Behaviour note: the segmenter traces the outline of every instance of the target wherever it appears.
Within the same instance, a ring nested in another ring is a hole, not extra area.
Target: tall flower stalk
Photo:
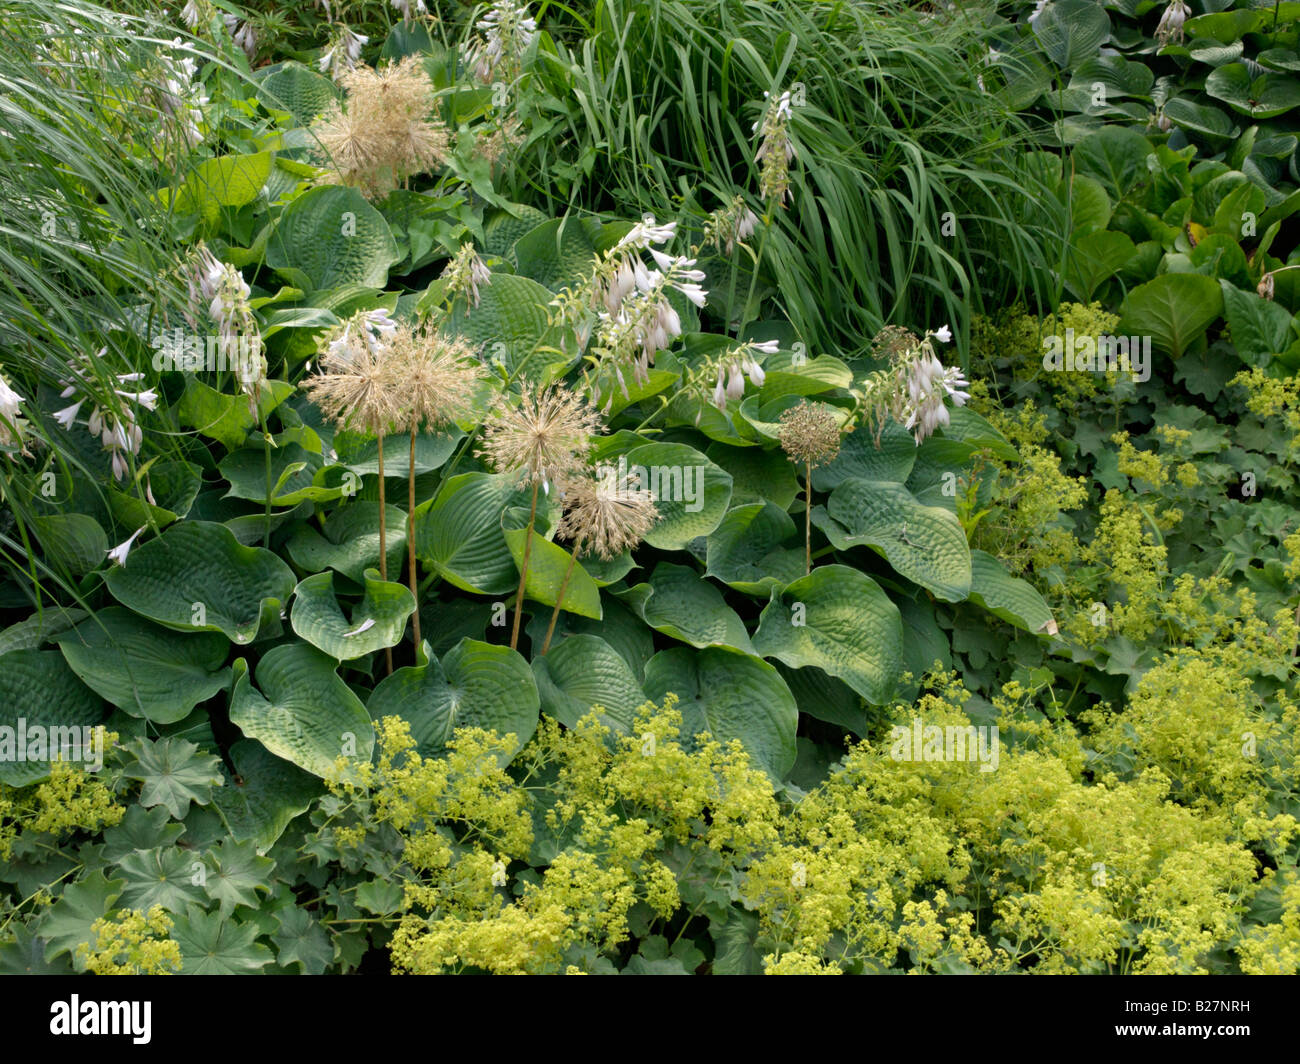
[[[384,442],[385,431],[402,422],[403,411],[391,371],[386,366],[387,347],[383,341],[395,335],[398,326],[382,311],[360,312],[326,335],[323,341],[324,353],[321,359],[321,372],[301,384],[310,398],[338,428],[356,427],[376,437],[378,450],[379,525],[380,549],[379,566],[381,578],[387,582],[387,553]],[[386,662],[389,675],[393,671],[391,648],[386,648]]]
[[[821,403],[810,404],[806,399],[788,410],[781,415],[778,439],[782,448],[795,464],[803,466],[805,506],[805,575],[810,575],[812,556],[811,547],[812,469],[833,459],[839,452],[841,427],[839,420],[831,407]]]
[[[390,345],[385,368],[391,379],[396,401],[409,435],[407,533],[408,561],[408,584],[416,604],[412,619],[414,644],[417,649],[421,642],[418,577],[415,543],[414,517],[416,508],[415,469],[417,436],[422,425],[435,431],[453,427],[457,420],[470,414],[476,386],[483,376],[483,368],[468,344],[461,340],[449,340],[439,336],[432,325],[421,329],[399,328]]]
[[[525,387],[520,403],[495,410],[485,423],[480,454],[499,472],[518,475],[521,483],[531,484],[531,499],[510,641],[510,649],[517,649],[540,488],[565,479],[583,467],[594,437],[601,429],[600,415],[582,397],[561,383],[544,390]]]

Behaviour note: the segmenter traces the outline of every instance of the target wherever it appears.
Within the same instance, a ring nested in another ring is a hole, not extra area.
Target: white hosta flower
[[[22,445],[24,421],[20,416],[20,407],[27,400],[18,393],[0,375],[0,445],[12,447]]]
[[[1035,24],[1042,14],[1049,0],[1037,0],[1035,8],[1028,21],[1031,26]]]
[[[410,21],[414,14],[425,15],[428,11],[423,0],[390,0],[392,7],[400,13],[405,21]]]
[[[497,860],[493,866],[491,877],[491,882],[494,887],[505,887],[508,881],[505,862],[501,860]]]
[[[1182,42],[1184,38],[1184,24],[1191,14],[1191,10],[1183,0],[1172,0],[1166,8],[1157,27],[1155,35],[1158,41],[1163,45],[1173,42]]]
[[[636,223],[632,228],[616,245],[616,249],[632,248],[645,249],[654,244],[662,244],[674,238],[677,225],[676,221],[658,225],[652,215],[646,215],[642,222]]]
[[[187,0],[181,14],[182,20],[189,30],[196,30],[204,20],[202,5],[194,0]]]
[[[496,0],[491,9],[476,25],[482,36],[470,46],[467,56],[479,81],[486,83],[492,80],[499,66],[506,60],[511,65],[517,64],[533,41],[537,28],[535,20],[528,16],[527,6],[510,0]]]
[[[901,393],[901,412],[906,415],[904,427],[913,431],[915,440],[918,445],[938,428],[949,424],[951,419],[945,402],[950,398],[955,406],[965,405],[969,398],[968,383],[959,367],[945,368],[934,353],[930,338],[943,339],[943,334],[949,330],[946,325],[941,329],[927,334],[926,338],[899,367],[899,372],[904,378],[899,389]]]
[[[146,530],[147,526],[142,526],[125,541],[106,552],[110,561],[116,565],[125,566],[128,554],[136,539]]]
[[[943,343],[950,343],[952,340],[952,334],[949,325],[945,324],[937,330],[933,331],[929,334]]]
[[[80,400],[75,403],[56,412],[53,416],[55,421],[65,430],[71,430],[83,404],[85,400]]]
[[[329,73],[332,78],[336,80],[345,72],[355,69],[361,57],[362,49],[369,39],[367,35],[355,33],[347,26],[340,23],[338,32],[332,40],[330,46],[317,63],[321,73]]]

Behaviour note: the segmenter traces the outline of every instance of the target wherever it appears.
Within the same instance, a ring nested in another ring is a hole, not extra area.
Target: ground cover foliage
[[[1223,0],[941,4],[746,2],[436,5],[431,1],[65,6],[15,1],[0,42],[0,971],[122,973],[1290,973],[1300,971],[1300,591],[1300,286],[1296,248],[1299,4]]]

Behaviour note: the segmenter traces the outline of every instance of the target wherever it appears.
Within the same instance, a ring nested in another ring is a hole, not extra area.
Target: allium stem
[[[381,429],[377,435],[379,506],[379,527],[380,549],[379,569],[382,581],[387,581],[386,511],[386,501],[384,459],[384,437]],[[391,675],[393,671],[393,663],[391,647],[386,647],[385,652],[387,674]]]
[[[811,461],[806,461],[805,466],[805,529],[806,551],[806,576],[811,574],[811,549]]]
[[[538,479],[533,479],[530,512],[521,567],[521,574],[516,599],[516,606],[511,636],[510,649],[517,649],[526,582],[531,551],[531,543],[535,522],[539,485]]]
[[[412,425],[410,432],[410,444],[408,474],[408,506],[407,529],[409,584],[415,603],[415,610],[412,617],[414,646],[418,655],[421,640],[419,598],[416,556],[414,538],[415,483],[416,427]]]
[[[559,589],[557,599],[547,631],[541,652],[543,656],[548,652],[564,598],[583,541],[580,537],[574,544],[566,570]]]

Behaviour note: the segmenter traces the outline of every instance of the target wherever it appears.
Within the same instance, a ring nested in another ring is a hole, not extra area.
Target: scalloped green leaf
[[[947,601],[960,601],[969,594],[971,577],[970,554],[964,530],[954,514],[945,509],[923,505],[902,484],[852,479],[834,489],[824,508],[815,506],[812,519],[839,551],[865,544],[886,558],[897,572]]]
[[[616,594],[651,627],[665,634],[697,647],[717,645],[731,646],[751,654],[753,649],[741,618],[725,601],[720,591],[694,569],[664,561],[659,563],[649,580]]]
[[[344,430],[336,433],[333,442],[339,464],[359,475],[378,474],[378,441],[375,436]],[[415,471],[417,476],[440,469],[449,459],[464,436],[464,432],[456,431],[438,434],[418,433],[416,439]],[[384,459],[385,478],[407,478],[410,464],[409,435],[385,436]]]
[[[235,681],[230,708],[230,720],[248,737],[258,740],[272,753],[323,779],[331,773],[338,758],[345,756],[359,762],[369,761],[374,750],[375,732],[363,703],[337,675],[335,660],[303,642],[274,647],[257,663],[255,688],[243,658],[235,661]]]
[[[732,489],[732,477],[712,462],[701,452],[685,444],[653,443],[631,448],[624,457],[635,487],[653,492],[658,507],[659,519],[645,537],[645,543],[662,550],[684,550],[692,540],[710,534],[721,522],[729,505]]]
[[[289,111],[300,126],[305,126],[339,97],[339,91],[332,81],[298,62],[288,61],[262,73],[261,95],[267,103],[276,108]]]
[[[706,576],[715,578],[744,593],[770,598],[771,591],[805,575],[805,551],[783,545],[797,538],[795,524],[786,511],[770,502],[733,507],[707,540]]]
[[[229,687],[230,671],[223,667],[230,645],[223,633],[205,632],[183,635],[156,625],[119,606],[105,608],[55,640],[74,673],[101,697],[131,715],[164,725],[183,719],[196,705]]]
[[[1033,31],[1046,55],[1058,67],[1068,70],[1078,66],[1083,60],[1093,58],[1110,36],[1110,21],[1107,12],[1092,0],[1054,0],[1043,8],[1032,24]]]
[[[622,655],[603,639],[591,634],[572,635],[554,644],[546,655],[536,657],[532,664],[544,713],[571,728],[594,707],[601,707],[601,722],[623,734],[629,734],[638,708],[646,701],[645,694],[631,668]]]
[[[370,569],[363,573],[363,597],[346,618],[334,592],[332,570],[308,577],[297,585],[291,616],[293,630],[318,649],[339,661],[353,660],[383,648],[395,646],[401,641],[408,619],[415,611],[415,601],[409,589],[402,584],[380,580],[378,570]]]
[[[232,532],[221,524],[188,520],[167,530],[162,536],[133,549],[125,566],[112,569],[105,577],[105,583],[118,602],[150,620],[179,631],[220,631],[237,644],[252,643],[262,625],[274,621],[296,585],[292,570],[271,551],[241,545]]]
[[[108,548],[107,534],[94,518],[82,513],[67,513],[36,516],[31,523],[46,559],[53,567],[65,569],[75,577],[80,577],[104,564]]]
[[[98,695],[83,685],[57,650],[13,650],[0,657],[0,724],[5,730],[0,733],[0,781],[14,788],[43,780],[49,773],[50,746],[60,747],[64,741],[81,743],[83,758],[95,759],[84,751],[85,729],[99,725],[104,717],[104,705]],[[76,729],[75,736],[65,730],[52,737],[50,731],[57,729]],[[38,737],[35,727],[43,729]]]
[[[814,666],[843,681],[874,705],[888,701],[903,666],[903,627],[899,610],[874,580],[855,569],[837,564],[816,568],[812,574],[788,585],[779,595],[775,594],[762,614],[753,641],[758,654],[777,659],[793,669]]]
[[[728,647],[710,647],[698,650],[679,646],[660,652],[646,665],[645,694],[658,703],[670,692],[678,696],[683,722],[681,741],[689,747],[695,735],[706,731],[722,743],[739,738],[754,764],[764,769],[774,781],[781,782],[793,766],[796,755],[795,735],[798,723],[798,709],[793,696],[775,668],[759,658]]]
[[[515,734],[519,751],[533,735],[539,719],[540,700],[535,676],[522,656],[506,647],[464,638],[441,658],[431,657],[425,665],[400,668],[376,687],[368,702],[368,712],[375,722],[392,715],[407,720],[421,756],[438,756],[459,727],[476,727],[492,731],[501,736]]]
[[[531,278],[554,292],[588,277],[596,263],[596,251],[576,216],[563,219],[552,219],[542,223],[521,237],[513,244],[512,251],[518,274]]]
[[[290,283],[311,292],[333,289],[352,284],[381,288],[387,283],[389,269],[400,257],[396,243],[383,216],[354,188],[339,186],[321,186],[305,192],[285,207],[269,236],[266,251],[266,262]]]
[[[568,583],[565,588],[562,607],[564,611],[599,620],[602,615],[600,589],[580,561],[574,562],[570,571],[571,553],[534,531],[529,556],[529,564],[525,592],[525,598],[553,607],[558,600],[560,588],[568,571]],[[517,569],[522,568],[527,529],[505,531],[504,536]]]
[[[1018,628],[1037,634],[1055,635],[1057,626],[1050,609],[1043,598],[1031,584],[1009,574],[997,559],[983,551],[972,550],[972,586],[970,596],[971,601]]]
[[[340,499],[345,492],[342,486],[327,486],[323,481],[324,462],[322,456],[294,443],[287,443],[272,449],[270,478],[273,507],[294,506],[303,501],[322,502]],[[219,471],[229,484],[226,496],[261,503],[267,502],[267,476],[265,451],[260,446],[242,448],[231,453],[219,463]]]
[[[1257,120],[1275,118],[1300,105],[1300,82],[1288,75],[1274,73],[1253,77],[1245,63],[1238,62],[1221,66],[1210,73],[1205,82],[1205,90],[1208,95],[1227,104],[1236,111]]]

